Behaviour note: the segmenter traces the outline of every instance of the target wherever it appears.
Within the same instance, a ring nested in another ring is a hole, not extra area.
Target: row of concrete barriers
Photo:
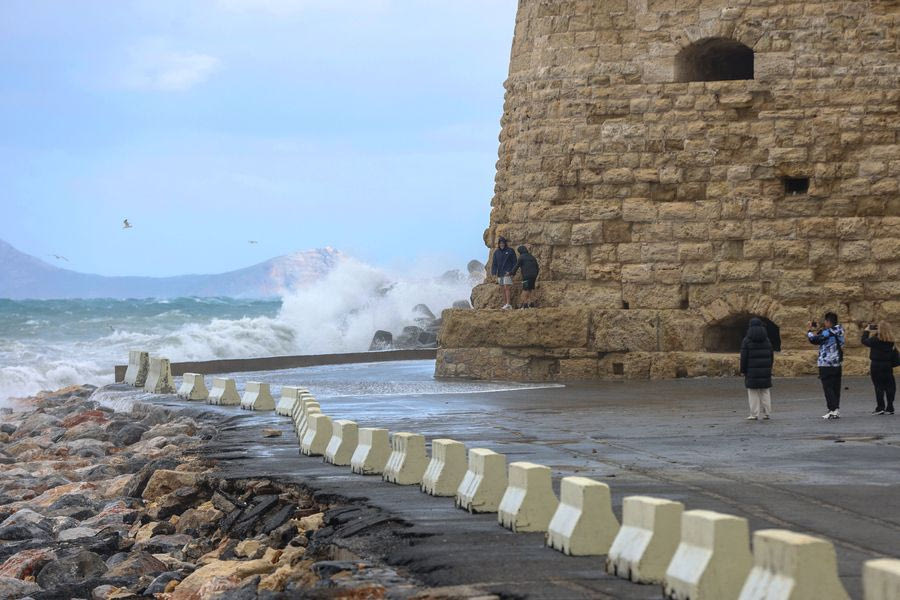
[[[456,506],[474,513],[497,513],[499,524],[515,532],[545,532],[547,545],[568,555],[606,555],[606,570],[610,574],[642,584],[662,584],[664,598],[675,600],[843,600],[849,597],[838,577],[834,546],[824,539],[785,530],[762,530],[754,532],[752,555],[748,522],[745,518],[703,510],[685,511],[683,503],[655,497],[631,496],[624,499],[621,527],[613,512],[609,486],[586,477],[563,477],[558,499],[553,491],[550,467],[528,462],[507,463],[505,455],[483,448],[468,449],[460,442],[448,439],[432,439],[430,460],[423,435],[406,432],[390,434],[387,429],[359,427],[353,420],[331,419],[305,387],[284,386],[277,406],[266,383],[247,382],[243,398],[239,397],[233,379],[215,378],[209,393],[201,375],[187,373],[177,393],[181,398],[235,406],[251,410],[273,410],[292,419],[302,455],[317,457],[361,475],[381,475],[384,480],[399,485],[418,485],[425,494],[454,498]],[[879,559],[865,562],[863,576],[865,600],[900,600],[900,559]],[[133,351],[136,378],[130,381],[131,355],[125,381],[154,393],[174,393],[167,359],[143,359]],[[146,361],[146,381],[138,383],[142,360]]]

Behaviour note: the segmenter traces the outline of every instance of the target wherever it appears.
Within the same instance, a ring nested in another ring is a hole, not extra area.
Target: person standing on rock
[[[875,389],[876,405],[873,415],[894,415],[894,409],[893,405],[896,393],[896,381],[892,370],[898,365],[898,351],[890,324],[883,320],[876,324],[870,324],[863,330],[861,342],[870,349],[870,375]]]
[[[522,274],[522,286],[523,292],[520,305],[520,308],[533,308],[532,293],[535,288],[537,279],[539,272],[539,266],[537,260],[528,250],[526,246],[522,245],[517,248],[519,256],[518,260],[512,274],[513,277],[521,268]]]
[[[817,364],[828,410],[822,419],[840,419],[840,401],[842,377],[843,346],[845,342],[845,332],[839,323],[836,313],[830,312],[824,316],[823,328],[818,329],[818,323],[814,321],[809,323],[807,335],[809,342],[819,346]]]
[[[501,236],[498,241],[498,247],[493,254],[492,263],[492,275],[498,278],[498,282],[503,291],[505,303],[502,308],[505,310],[512,308],[511,301],[511,288],[513,281],[512,274],[516,266],[517,259],[515,251],[509,247],[506,238]]]
[[[771,413],[771,400],[772,374],[774,362],[774,352],[765,327],[761,319],[757,318],[752,318],[749,323],[748,331],[742,342],[740,357],[740,372],[745,378],[745,386],[747,390],[750,409],[748,420],[759,420],[762,412],[762,418],[768,420]]]

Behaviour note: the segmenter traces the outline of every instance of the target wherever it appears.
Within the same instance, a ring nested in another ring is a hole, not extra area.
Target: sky
[[[106,275],[165,275],[224,272],[297,250],[331,246],[373,264],[394,267],[430,259],[461,268],[470,258],[486,259],[482,233],[488,223],[516,0],[78,0],[3,0],[0,13],[0,237],[21,250],[65,268]],[[134,228],[121,228],[126,217]]]

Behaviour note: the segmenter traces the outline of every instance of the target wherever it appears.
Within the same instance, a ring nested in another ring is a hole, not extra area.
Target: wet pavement
[[[829,538],[836,546],[840,576],[853,598],[860,598],[862,561],[882,556],[900,557],[900,416],[869,416],[874,404],[870,381],[861,377],[845,381],[841,420],[827,421],[818,381],[812,378],[775,380],[773,420],[746,422],[747,402],[741,379],[701,379],[654,382],[613,382],[546,387],[430,381],[431,361],[413,363],[314,368],[280,372],[263,380],[309,387],[328,415],[372,426],[421,433],[428,438],[448,437],[506,454],[509,461],[526,460],[551,466],[557,491],[560,477],[576,474],[595,478],[611,486],[614,511],[620,517],[623,497],[637,493],[679,500],[689,509],[710,509],[748,518],[751,529],[784,528]],[[571,558],[543,546],[543,534],[514,534],[498,526],[495,515],[471,515],[454,507],[452,499],[430,497],[413,488],[386,484],[378,478],[352,475],[349,469],[327,465],[319,458],[300,457],[288,419],[271,414],[251,414],[229,407],[204,407],[208,410],[235,412],[235,417],[204,453],[219,460],[223,476],[269,476],[292,481],[361,510],[347,512],[346,525],[335,531],[335,539],[353,551],[403,569],[428,586],[468,586],[510,598],[661,598],[660,588],[619,581],[604,574],[602,557]],[[260,428],[275,425],[286,431],[282,438],[261,438]]]

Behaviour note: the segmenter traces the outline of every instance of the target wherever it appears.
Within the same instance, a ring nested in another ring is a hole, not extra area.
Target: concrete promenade
[[[607,383],[489,393],[321,398],[322,410],[334,418],[355,419],[360,425],[423,433],[427,438],[448,437],[506,454],[509,461],[526,460],[551,466],[557,491],[560,477],[578,473],[610,484],[615,513],[620,517],[622,498],[636,493],[683,501],[687,509],[710,509],[749,518],[751,529],[784,528],[829,538],[836,546],[841,578],[853,598],[861,598],[861,562],[880,556],[900,557],[900,416],[869,416],[874,404],[868,379],[847,379],[840,421],[821,420],[825,409],[817,379],[777,380],[773,393],[774,413],[772,421],[748,422],[746,395],[740,379],[717,379]],[[474,516],[454,508],[452,499],[429,497],[414,487],[396,486],[323,463],[321,458],[300,457],[288,419],[271,414],[243,413],[203,453],[218,460],[225,476],[265,475],[291,480],[317,491],[321,498],[339,498],[351,503],[334,532],[337,542],[361,555],[377,558],[407,571],[429,586],[467,585],[506,597],[549,598],[660,598],[660,589],[612,579],[603,572],[603,558],[570,558],[543,546],[543,534],[514,534],[498,526],[495,514]],[[275,424],[286,431],[282,438],[262,439],[258,428]],[[295,379],[302,386],[303,370]]]

